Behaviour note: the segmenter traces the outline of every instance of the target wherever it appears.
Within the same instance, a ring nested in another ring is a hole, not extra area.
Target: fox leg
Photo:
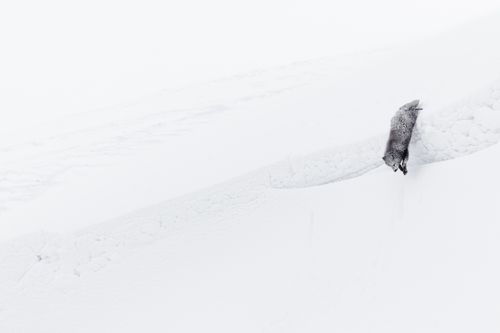
[[[399,168],[403,173],[405,176],[407,173],[407,164],[409,157],[409,152],[407,148],[403,156],[403,159],[399,167]]]
[[[405,165],[404,167],[401,163],[399,166],[399,170],[401,170],[405,176],[407,174],[407,170]]]

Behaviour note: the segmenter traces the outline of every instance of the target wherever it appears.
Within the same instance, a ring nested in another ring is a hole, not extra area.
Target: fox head
[[[392,168],[394,172],[398,172],[397,171],[401,162],[401,158],[398,157],[391,153],[387,153],[382,159],[384,160],[385,164]]]

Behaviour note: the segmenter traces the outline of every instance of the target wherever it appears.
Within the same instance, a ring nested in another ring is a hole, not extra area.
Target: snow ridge
[[[215,221],[214,228],[219,228],[230,217],[258,206],[276,189],[307,187],[341,181],[357,177],[382,165],[381,157],[385,143],[385,134],[351,145],[318,152],[313,154],[286,160],[216,186],[129,214],[104,224],[89,228],[69,236],[64,236],[41,233],[3,244],[0,253],[0,292],[3,296],[1,302],[5,304],[12,297],[28,287],[44,286],[63,281],[63,285],[74,285],[83,274],[98,271],[124,256],[138,246],[142,246],[166,237],[171,241],[182,240],[187,235],[196,235],[197,222],[209,218]],[[500,141],[500,85],[496,84],[485,93],[461,103],[456,104],[436,113],[421,113],[411,147],[411,167],[450,159],[473,153]]]
[[[230,77],[174,90],[166,90],[152,96],[148,96],[136,102],[105,109],[81,113],[58,120],[58,128],[44,128],[40,125],[42,134],[24,141],[0,145],[1,160],[0,171],[0,214],[14,204],[34,199],[50,187],[58,183],[59,179],[71,170],[100,167],[113,163],[113,157],[130,155],[149,146],[166,142],[185,135],[198,129],[211,120],[248,104],[271,99],[308,84],[318,76],[315,70],[310,68],[306,62]],[[233,93],[220,96],[220,91],[226,91],[230,87]]]
[[[447,160],[467,155],[484,149],[500,141],[500,82],[496,82],[491,87],[471,98],[456,103],[438,112],[429,113],[424,110],[420,113],[410,147],[410,167]],[[376,168],[384,163],[381,159],[387,136],[382,134],[355,144],[331,149],[287,160],[279,163],[272,167],[270,173],[270,185],[275,188],[298,188],[325,184],[344,180],[359,176]]]

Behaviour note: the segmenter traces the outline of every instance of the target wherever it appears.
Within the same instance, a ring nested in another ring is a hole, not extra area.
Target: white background
[[[290,333],[295,332],[414,332],[499,333],[500,254],[500,177],[496,171],[500,168],[500,16],[493,1],[257,1],[242,3],[227,1],[132,2],[2,1],[0,13],[0,332],[186,332]],[[407,176],[394,172],[381,162],[391,118],[399,106],[418,97],[423,105],[413,135]],[[183,89],[163,91],[187,84]]]
[[[489,14],[500,6],[496,0],[474,0],[443,1],[427,0],[411,1],[389,0],[376,1],[366,0],[332,1],[328,0],[280,0],[232,1],[228,0],[126,1],[102,0],[78,1],[65,1],[7,0],[0,3],[0,128],[2,132],[15,123],[47,118],[47,116],[81,112],[129,101],[162,89],[266,66],[279,65],[294,61],[386,46],[396,42],[408,41],[435,33],[469,20]]]

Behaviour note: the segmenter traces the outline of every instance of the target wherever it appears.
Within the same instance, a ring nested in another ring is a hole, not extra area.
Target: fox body
[[[419,100],[415,100],[402,106],[396,113],[391,120],[391,129],[385,152],[383,159],[386,165],[392,168],[396,173],[399,168],[406,176],[407,172],[407,163],[409,156],[408,148],[411,140],[413,130],[420,110],[422,110],[419,106]]]

